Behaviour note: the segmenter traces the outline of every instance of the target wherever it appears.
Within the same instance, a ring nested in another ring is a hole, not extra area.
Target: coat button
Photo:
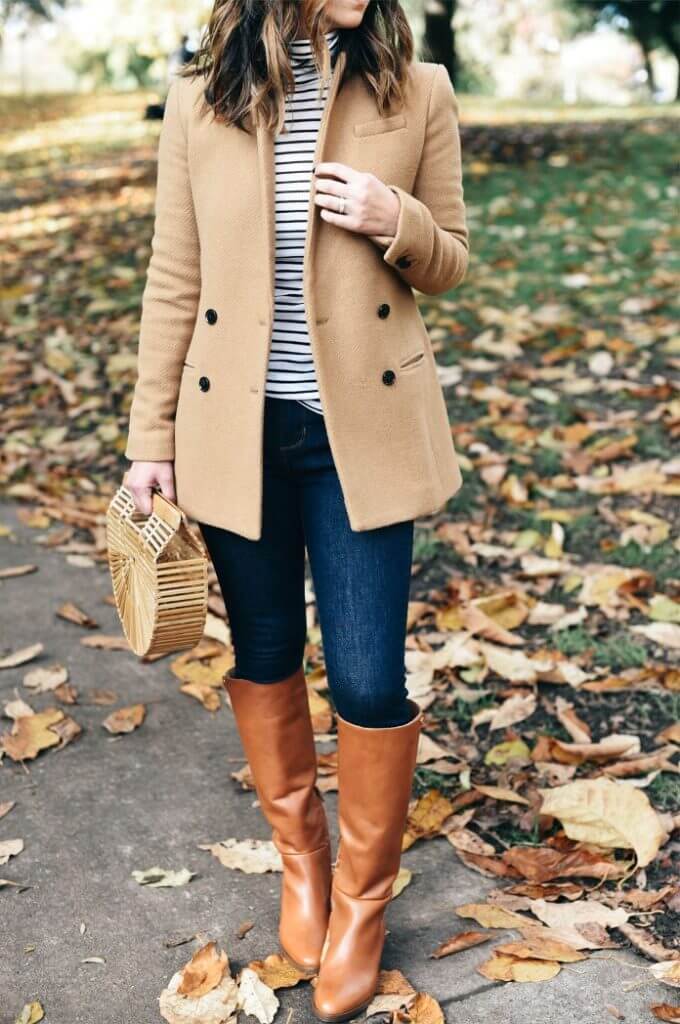
[[[201,376],[198,383],[199,387],[202,392],[207,392],[210,387],[210,380],[205,376]]]
[[[386,385],[392,385],[397,377],[392,369],[388,369],[383,372],[382,377],[382,382]]]
[[[389,315],[390,311],[390,307],[388,303],[383,303],[378,306],[377,313],[379,317],[384,319]]]
[[[397,267],[401,269],[408,269],[411,265],[411,261],[405,256],[401,256],[403,257],[398,258],[396,262]]]
[[[205,319],[210,325],[214,325],[217,321],[218,317],[216,310],[210,308],[205,311]]]

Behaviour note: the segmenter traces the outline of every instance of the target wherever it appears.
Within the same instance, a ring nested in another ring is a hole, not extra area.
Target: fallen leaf
[[[24,686],[37,693],[51,692],[68,680],[68,670],[64,667],[56,664],[48,667],[38,667],[28,672],[24,677],[23,682]]]
[[[3,865],[7,863],[11,857],[16,856],[24,850],[24,841],[20,839],[10,839],[8,840],[0,840],[0,865]]]
[[[211,941],[196,952],[191,959],[180,971],[181,981],[177,988],[178,994],[198,999],[210,992],[219,985],[229,968],[227,954],[217,950],[215,941]]]
[[[130,733],[140,726],[144,722],[146,711],[144,704],[137,704],[130,706],[124,707],[117,709],[105,718],[102,725],[107,731],[114,735]]]
[[[485,928],[499,928],[503,929],[514,928],[527,923],[529,919],[514,912],[508,911],[501,907],[482,903],[463,904],[455,909],[459,917],[472,918]]]
[[[13,668],[33,660],[43,652],[45,646],[41,642],[19,649],[0,659],[0,669]]]
[[[297,969],[293,964],[280,954],[271,954],[263,960],[252,961],[246,966],[251,970],[256,973],[260,980],[272,990],[296,986],[301,980],[308,980],[305,974]]]
[[[677,959],[664,962],[652,964],[649,968],[649,970],[657,980],[673,987],[680,987],[680,960]]]
[[[491,934],[473,930],[458,933],[438,946],[430,956],[438,959],[482,943],[489,941]]]
[[[52,708],[38,713],[22,717],[16,720],[10,733],[3,735],[0,739],[3,749],[12,760],[17,761],[27,760],[35,758],[41,751],[61,743],[59,735],[51,728],[64,719],[64,713],[58,709]]]
[[[25,1005],[17,1018],[15,1024],[38,1024],[44,1017],[44,1009],[38,1001],[34,1001]]]
[[[199,848],[211,852],[220,862],[225,867],[242,871],[246,873],[263,873],[273,871],[283,871],[283,865],[281,856],[272,841],[252,840],[253,839],[239,840],[231,838],[214,844],[199,844]]]
[[[402,843],[402,851],[407,849],[419,839],[430,838],[440,833],[441,826],[453,811],[453,804],[436,789],[431,789],[416,801],[415,805],[409,811]]]
[[[674,1024],[680,1024],[680,1006],[675,1006],[665,1003],[652,1004],[650,1008],[653,1014],[660,1020]]]
[[[530,801],[511,790],[503,787],[477,784],[473,788],[478,792],[486,796],[497,800],[522,804],[529,805]]]
[[[577,948],[583,948],[584,935],[580,929],[589,924],[597,924],[604,928],[617,927],[628,922],[629,914],[621,908],[612,909],[595,900],[579,900],[566,904],[557,904],[539,899],[531,901],[530,907],[533,914],[542,922],[552,928],[558,929],[564,941],[568,942]]]
[[[240,975],[238,993],[238,1005],[246,1014],[254,1016],[263,1024],[271,1024],[279,1007],[279,1001],[272,989],[263,982],[256,972],[248,968],[244,968]]]
[[[71,602],[65,602],[58,608],[56,613],[58,617],[77,625],[87,628],[98,628],[98,623],[91,617]]]
[[[490,959],[475,969],[489,980],[523,982],[537,982],[550,980],[558,974],[561,968],[559,963],[555,961],[535,959],[521,959],[501,954],[494,953]]]
[[[537,790],[544,800],[539,813],[550,815],[560,820],[568,837],[574,840],[611,848],[631,848],[635,850],[640,868],[652,862],[668,837],[659,817],[645,793],[628,783],[597,778],[577,780],[560,787]]]
[[[196,874],[185,868],[177,870],[169,870],[158,867],[154,867],[143,871],[136,870],[131,873],[133,878],[141,885],[149,887],[179,887],[188,883]]]
[[[408,868],[401,866],[395,879],[392,886],[392,900],[399,896],[402,891],[409,885],[412,879],[412,872]]]

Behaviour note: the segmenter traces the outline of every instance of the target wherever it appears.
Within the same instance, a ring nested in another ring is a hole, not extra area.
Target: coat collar
[[[256,130],[256,136],[259,191],[264,218],[265,251],[269,260],[270,271],[268,296],[270,315],[273,319],[275,287],[275,181],[274,158],[274,130],[267,128],[260,120]],[[336,54],[329,82],[329,87],[317,138],[314,162],[318,163],[324,160],[324,148],[329,120],[346,63],[346,51],[340,50]],[[310,201],[308,215],[304,259],[304,268],[308,266],[316,239],[317,225],[320,219],[317,205]],[[309,288],[306,272],[303,276],[306,296]]]

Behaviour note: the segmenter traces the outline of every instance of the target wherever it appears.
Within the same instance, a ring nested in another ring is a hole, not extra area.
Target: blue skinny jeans
[[[350,723],[372,728],[400,725],[413,718],[405,685],[404,651],[413,541],[413,519],[365,531],[352,531],[322,416],[294,400],[265,396],[263,444],[263,520],[261,536],[257,541],[209,524],[199,524],[216,572],[226,607],[235,655],[234,676],[264,684],[275,683],[294,673],[303,662],[306,639],[305,578],[305,548],[308,555],[317,604],[329,690],[338,713]]]

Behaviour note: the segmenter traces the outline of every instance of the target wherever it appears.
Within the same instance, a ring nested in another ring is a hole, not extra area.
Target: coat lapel
[[[274,313],[275,275],[275,237],[276,233],[275,212],[274,131],[265,127],[260,121],[256,129],[257,159],[259,189],[264,217],[264,240],[265,250],[264,257],[269,263],[269,311],[272,321]],[[321,162],[324,158],[324,148],[329,118],[335,101],[346,60],[345,51],[340,51],[337,55],[331,76],[326,103],[323,111],[318,134],[314,162]],[[309,268],[315,242],[316,226],[319,219],[318,209],[313,201],[313,187],[310,196],[305,245],[303,279],[307,309],[310,310],[310,297]]]

